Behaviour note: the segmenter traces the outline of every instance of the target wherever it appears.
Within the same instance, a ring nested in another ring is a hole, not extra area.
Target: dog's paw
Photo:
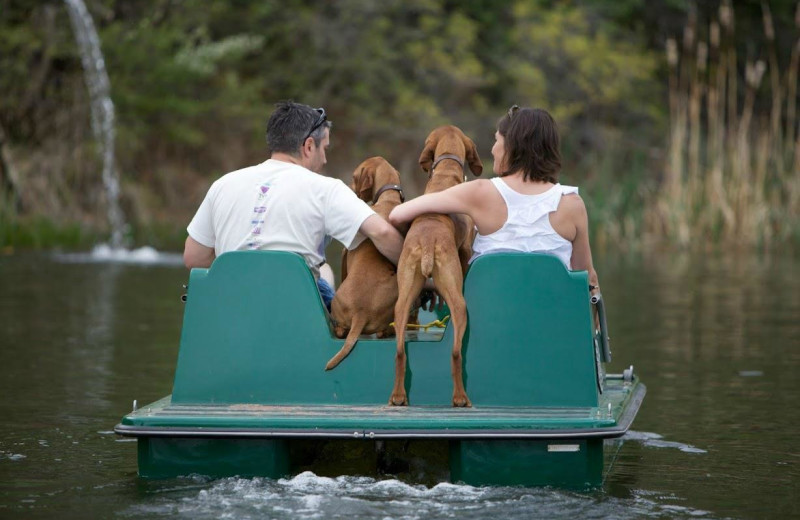
[[[465,393],[461,395],[453,395],[453,407],[472,407],[472,405]]]
[[[408,406],[408,401],[407,394],[404,392],[400,393],[393,393],[391,396],[388,404],[391,406]]]

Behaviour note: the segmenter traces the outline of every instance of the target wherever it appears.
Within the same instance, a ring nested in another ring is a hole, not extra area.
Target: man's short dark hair
[[[310,131],[319,120],[320,114],[317,110],[307,105],[290,101],[283,101],[276,103],[275,108],[268,121],[266,136],[268,146],[272,153],[279,152],[297,156]],[[325,129],[331,127],[331,122],[326,120],[310,135],[314,140],[316,146],[319,146],[320,142],[324,135]]]
[[[556,183],[558,182],[558,174],[561,168],[560,145],[560,140],[557,126],[551,115],[546,110],[535,108],[523,108],[510,112],[498,121],[497,130],[503,136],[505,143],[505,169],[499,176],[506,176],[518,171],[523,171],[523,179]]]

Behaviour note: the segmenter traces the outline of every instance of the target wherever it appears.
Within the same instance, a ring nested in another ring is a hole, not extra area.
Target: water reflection
[[[800,286],[797,260],[785,255],[680,255],[654,254],[637,261],[605,262],[599,268],[604,296],[608,302],[616,360],[634,363],[648,386],[648,397],[634,426],[639,431],[656,432],[665,438],[709,452],[705,456],[680,458],[669,450],[647,450],[648,444],[625,446],[610,481],[621,476],[642,488],[668,490],[701,508],[732,516],[759,517],[793,514],[790,497],[798,491],[798,451],[790,440],[797,423],[800,382],[794,374],[800,365]],[[638,457],[647,458],[645,466]]]
[[[107,433],[138,394],[140,400],[151,400],[170,391],[182,307],[179,298],[186,269],[87,263],[64,263],[49,256],[19,255],[0,258],[0,343],[2,435],[0,439],[0,487],[5,498],[0,501],[0,516],[7,516],[2,510],[31,518],[55,510],[80,510],[99,495],[96,490],[116,481],[115,493],[133,484],[135,477],[135,454]],[[87,517],[106,516],[109,504],[105,503]]]
[[[78,297],[72,297],[72,302],[83,314],[75,313],[71,328],[75,337],[81,338],[67,349],[70,369],[64,374],[71,380],[64,386],[68,396],[76,401],[83,399],[88,406],[107,407],[108,381],[110,374],[110,364],[114,354],[115,343],[113,337],[117,317],[115,299],[117,292],[117,282],[122,268],[118,265],[110,265],[94,271],[94,275],[86,283],[88,290]]]

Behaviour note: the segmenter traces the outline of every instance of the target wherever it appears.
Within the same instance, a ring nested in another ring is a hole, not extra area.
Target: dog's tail
[[[341,361],[349,355],[357,342],[361,333],[366,325],[366,319],[359,314],[355,314],[351,323],[351,327],[344,344],[337,354],[328,361],[325,368],[326,371],[334,368],[339,365]]]

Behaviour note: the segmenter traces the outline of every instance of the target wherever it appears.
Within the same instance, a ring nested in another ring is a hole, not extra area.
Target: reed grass
[[[58,249],[70,251],[84,251],[108,240],[108,230],[99,229],[76,222],[62,223],[41,215],[18,217],[0,211],[0,256],[20,251]],[[160,251],[181,251],[186,237],[185,226],[181,223],[169,222],[155,222],[133,226],[127,239],[131,248],[147,245],[155,248]]]
[[[34,216],[22,218],[9,218],[4,214],[0,219],[0,254],[10,254],[19,250],[40,250],[58,248],[69,250],[84,250],[89,248],[101,238],[101,234],[75,223],[62,224],[42,216]]]
[[[644,233],[664,237],[683,245],[715,238],[721,242],[743,245],[769,245],[797,239],[800,234],[800,140],[797,133],[796,104],[800,38],[795,43],[787,69],[781,70],[778,59],[772,15],[768,5],[762,2],[763,26],[767,44],[764,58],[746,61],[743,85],[737,69],[738,63],[734,41],[735,31],[733,3],[726,0],[720,6],[718,19],[711,21],[707,29],[699,32],[696,15],[689,16],[680,50],[676,40],[668,40],[666,47],[669,76],[670,129],[664,180],[644,210]],[[800,30],[800,7],[799,3],[795,22]],[[699,39],[701,32],[708,39]],[[745,93],[740,101],[739,92]]]
[[[581,195],[586,206],[589,220],[589,233],[593,251],[600,254],[610,251],[634,252],[653,245],[644,231],[644,217],[645,201],[652,200],[658,186],[657,179],[652,178],[652,172],[657,170],[663,159],[661,151],[655,148],[643,146],[637,142],[632,142],[627,135],[620,131],[605,134],[602,148],[583,155],[578,162],[567,164],[559,175],[559,180],[562,184],[579,186]],[[563,157],[572,157],[576,153],[567,146],[562,151]]]

